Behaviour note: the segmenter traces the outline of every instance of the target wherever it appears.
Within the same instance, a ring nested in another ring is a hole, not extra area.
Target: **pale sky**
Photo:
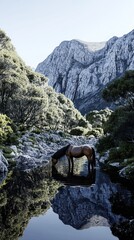
[[[27,65],[36,68],[38,64],[44,60],[62,41],[66,40],[79,39],[88,42],[95,42],[106,41],[115,36],[120,37],[128,33],[134,29],[134,0],[0,0],[0,28],[5,31],[7,35],[11,38],[13,44],[17,52]]]

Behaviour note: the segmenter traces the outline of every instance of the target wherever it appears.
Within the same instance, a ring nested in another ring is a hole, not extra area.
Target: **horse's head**
[[[55,166],[57,164],[58,160],[59,159],[52,158],[52,166]]]

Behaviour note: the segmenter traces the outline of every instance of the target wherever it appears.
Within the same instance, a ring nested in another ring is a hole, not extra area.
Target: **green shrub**
[[[112,148],[109,153],[108,161],[117,161],[123,163],[123,160],[129,158],[131,158],[131,162],[130,160],[131,163],[134,155],[134,149],[132,144],[131,143],[127,143],[123,142],[121,143],[120,144],[118,148]],[[125,162],[128,164],[128,161]]]
[[[93,128],[91,132],[91,134],[92,134],[96,137],[101,137],[103,134],[104,133],[102,128]]]
[[[41,133],[41,129],[40,129],[36,127],[37,128],[34,128],[32,132],[36,134],[40,134]]]
[[[114,142],[111,136],[109,135],[107,136],[101,137],[96,145],[97,151],[101,153],[106,151],[111,148],[115,146]]]
[[[14,151],[9,147],[4,147],[3,149],[3,153],[6,154],[10,154]]]
[[[13,130],[11,126],[12,122],[10,118],[9,118],[4,114],[0,114],[0,143],[6,142],[10,136],[13,132]]]
[[[78,127],[71,129],[70,133],[71,135],[82,136],[80,135],[85,135],[90,131],[86,128],[81,127]]]
[[[13,157],[11,154],[5,153],[3,154],[6,159],[12,159]]]
[[[103,123],[105,123],[109,118],[112,112],[113,111],[108,108],[101,110],[100,111],[96,110],[89,112],[86,116],[86,120],[88,120],[93,126],[93,127],[97,128],[95,127],[102,127]]]
[[[119,149],[115,148],[114,148],[110,150],[108,159],[107,160],[111,162],[117,162],[115,161],[119,162],[122,161],[121,157],[121,153]]]
[[[121,107],[117,109],[112,113],[108,121],[105,123],[104,128],[104,132],[106,133],[110,133],[116,141],[117,143],[123,140],[124,141],[131,141],[133,139],[134,133],[134,120],[133,122],[134,116],[134,111],[130,111],[130,110],[126,108]]]
[[[19,143],[18,139],[19,135],[15,133],[12,133],[7,140],[6,143],[11,144],[13,143],[14,144],[18,145]]]
[[[129,158],[133,156],[134,158],[134,148],[133,143],[126,142],[122,142],[119,144],[119,148],[121,152],[121,157],[125,159],[125,158]]]
[[[79,127],[87,128],[89,124],[88,121],[85,120],[87,119],[81,118],[78,123]],[[92,127],[92,126],[91,125],[91,127]]]
[[[67,101],[65,96],[63,94],[59,93],[58,98],[59,102],[62,104],[64,104],[65,102],[65,105]]]

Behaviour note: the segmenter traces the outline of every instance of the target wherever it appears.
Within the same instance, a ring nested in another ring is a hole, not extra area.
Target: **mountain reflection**
[[[53,211],[59,215],[59,219],[65,224],[70,225],[76,229],[80,229],[87,228],[93,226],[112,226],[115,224],[119,224],[126,221],[128,216],[124,216],[126,215],[113,212],[111,200],[118,194],[120,195],[120,200],[125,198],[125,203],[126,207],[131,206],[131,195],[128,190],[121,187],[120,184],[112,183],[107,175],[98,170],[97,169],[96,174],[95,184],[89,184],[89,186],[65,186],[59,189],[59,190],[52,202]],[[65,177],[61,179],[65,182]],[[68,184],[67,179],[66,182]],[[56,178],[56,172],[55,175]]]

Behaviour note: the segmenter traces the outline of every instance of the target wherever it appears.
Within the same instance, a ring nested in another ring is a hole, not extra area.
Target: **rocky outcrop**
[[[102,49],[94,51],[90,50],[88,44],[75,40],[62,42],[44,61],[37,66],[36,71],[43,74],[49,78],[49,84],[54,87],[55,90],[64,94],[73,101],[76,107],[83,113],[87,113],[89,110],[100,109],[108,106],[106,102],[102,99],[101,94],[102,90],[106,87],[106,85],[114,79],[121,76],[126,70],[134,70],[134,30],[120,38],[114,37],[107,41],[105,45]]]

